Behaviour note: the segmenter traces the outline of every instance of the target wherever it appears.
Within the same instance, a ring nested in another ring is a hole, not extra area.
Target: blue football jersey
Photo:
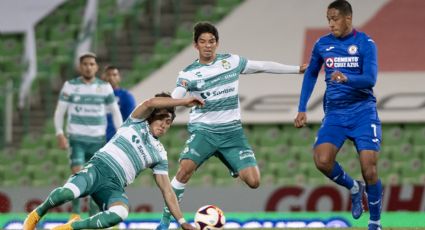
[[[310,97],[317,79],[320,70],[323,64],[325,73],[326,91],[324,97],[324,109],[326,114],[332,113],[339,114],[349,114],[376,107],[376,99],[372,92],[377,79],[377,53],[376,46],[373,40],[364,33],[353,30],[352,33],[342,38],[335,37],[331,34],[321,37],[314,46],[309,65],[305,73],[301,93],[299,107],[299,112],[306,112],[307,102]],[[348,79],[346,83],[337,83],[331,80],[331,76],[334,71],[342,72]]]

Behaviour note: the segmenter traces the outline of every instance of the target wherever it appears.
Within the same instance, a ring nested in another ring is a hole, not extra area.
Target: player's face
[[[170,127],[172,123],[171,114],[168,114],[168,116],[164,116],[163,118],[155,120],[150,123],[150,130],[153,136],[158,137],[160,137],[166,133]]]
[[[351,32],[352,28],[351,27],[351,19],[352,19],[351,15],[345,15],[341,14],[339,10],[332,8],[327,10],[327,18],[329,26],[330,29],[332,34],[336,37],[343,37],[347,35]]]
[[[80,73],[83,77],[87,79],[91,79],[95,77],[95,75],[98,70],[98,66],[96,62],[95,58],[89,57],[85,57],[81,62],[79,67],[80,71]]]
[[[118,69],[111,69],[106,72],[104,77],[106,81],[108,81],[112,86],[114,88],[118,87],[120,82],[121,82],[121,77]]]
[[[212,62],[215,58],[216,54],[216,50],[218,46],[218,43],[214,35],[210,33],[202,33],[199,37],[197,41],[194,45],[195,47],[199,52],[199,56],[200,62],[205,64],[208,63]]]

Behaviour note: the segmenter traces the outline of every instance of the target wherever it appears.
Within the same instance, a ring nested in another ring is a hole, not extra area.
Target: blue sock
[[[344,172],[342,168],[337,161],[336,163],[335,161],[331,174],[327,176],[329,178],[338,184],[345,187],[350,190],[353,187],[354,183],[353,179],[346,173]]]
[[[375,184],[366,186],[366,191],[368,199],[368,204],[370,215],[370,220],[375,221],[381,220],[380,219],[381,210],[382,198],[382,185],[380,180]]]

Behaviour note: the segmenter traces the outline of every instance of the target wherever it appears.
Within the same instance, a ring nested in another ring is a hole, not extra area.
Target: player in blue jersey
[[[309,65],[304,75],[297,117],[295,118],[294,125],[299,128],[304,126],[307,122],[306,107],[316,82],[320,69],[324,63],[326,90],[324,97],[324,109],[325,115],[318,133],[318,137],[314,145],[314,161],[318,169],[329,178],[338,184],[350,190],[352,202],[352,214],[355,219],[359,218],[363,212],[362,195],[366,189],[370,213],[369,230],[381,229],[380,219],[382,198],[382,185],[378,177],[377,168],[378,154],[380,150],[381,134],[381,124],[377,114],[376,101],[373,91],[377,78],[377,52],[375,42],[364,33],[356,30],[352,27],[352,9],[350,3],[344,0],[336,0],[329,5],[327,11],[327,18],[331,33],[320,38],[314,46]],[[334,159],[346,139],[353,141],[358,152],[362,175],[366,183],[366,188],[361,181],[353,180]]]
[[[133,182],[136,177],[144,170],[151,169],[155,180],[162,194],[165,201],[170,208],[171,212],[183,229],[194,230],[196,229],[184,220],[177,199],[172,189],[168,175],[168,165],[167,154],[158,138],[164,135],[169,129],[175,117],[175,106],[203,106],[204,102],[194,97],[190,97],[182,99],[173,99],[168,93],[161,93],[137,106],[126,121],[118,130],[117,134],[86,163],[84,168],[76,174],[70,177],[64,186],[54,189],[49,195],[46,200],[30,213],[24,222],[23,230],[33,230],[42,217],[51,209],[79,197],[91,196],[102,211],[83,220],[77,217],[66,223],[52,229],[56,230],[91,229],[108,228],[119,223],[127,218],[129,211],[129,202],[124,188]]]
[[[132,94],[127,90],[120,87],[121,77],[119,69],[115,66],[110,65],[106,67],[103,74],[102,79],[110,83],[113,89],[115,97],[116,97],[122,117],[124,122],[127,119],[135,107],[135,100]],[[113,136],[116,132],[116,130],[113,123],[112,114],[108,113],[107,116],[106,140],[109,141]]]

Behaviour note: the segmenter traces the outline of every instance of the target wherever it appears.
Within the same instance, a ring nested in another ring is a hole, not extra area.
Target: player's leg
[[[178,171],[171,181],[171,185],[175,193],[179,203],[182,201],[186,185],[197,168],[205,161],[215,152],[215,148],[213,142],[213,136],[203,132],[195,131],[187,141],[185,147],[183,151],[180,155]],[[171,214],[166,204],[165,203],[163,210],[163,214],[160,223],[156,229],[159,230],[163,230],[168,229],[170,224],[171,218]]]
[[[87,194],[93,183],[93,179],[97,177],[92,173],[95,173],[90,166],[89,168],[85,168],[75,175],[72,175],[68,181],[63,187],[60,187],[53,190],[46,199],[46,200],[30,213],[24,222],[24,229],[34,229],[39,220],[47,213],[49,209],[56,207],[74,199],[83,196]]]
[[[366,183],[366,190],[370,215],[369,224],[369,229],[374,230],[381,228],[380,220],[382,199],[382,185],[378,175],[377,162],[378,164],[378,155],[380,150],[381,134],[381,124],[376,113],[377,112],[366,111],[352,135],[354,137],[356,148],[360,155],[359,158],[363,177]]]
[[[93,143],[85,143],[84,148],[86,150],[85,153],[85,162],[88,162],[98,150],[104,146],[106,144],[103,142],[95,142]],[[97,205],[91,197],[90,196],[88,200],[89,206],[89,216],[91,216],[99,212],[99,209]]]
[[[69,143],[70,147],[69,149],[70,155],[70,160],[71,170],[72,174],[75,174],[79,172],[82,168],[85,162],[85,152],[83,144],[79,141],[69,139]],[[71,203],[72,204],[72,208],[71,215],[69,219],[72,219],[79,216],[81,208],[80,205],[80,199],[76,198],[78,199],[73,199]]]
[[[219,152],[217,155],[230,171],[230,174],[234,177],[239,176],[241,180],[245,182],[249,187],[254,189],[259,187],[260,183],[260,172],[258,168],[254,152],[249,144],[247,139],[244,133],[242,128],[240,128],[227,133],[220,136]]]
[[[362,197],[365,188],[362,183],[354,180],[345,172],[340,164],[335,160],[338,152],[345,140],[348,131],[342,126],[324,123],[318,132],[318,137],[314,147],[314,161],[316,166],[323,174],[336,183],[350,190],[352,202],[352,214],[353,218],[357,219],[363,214]]]

